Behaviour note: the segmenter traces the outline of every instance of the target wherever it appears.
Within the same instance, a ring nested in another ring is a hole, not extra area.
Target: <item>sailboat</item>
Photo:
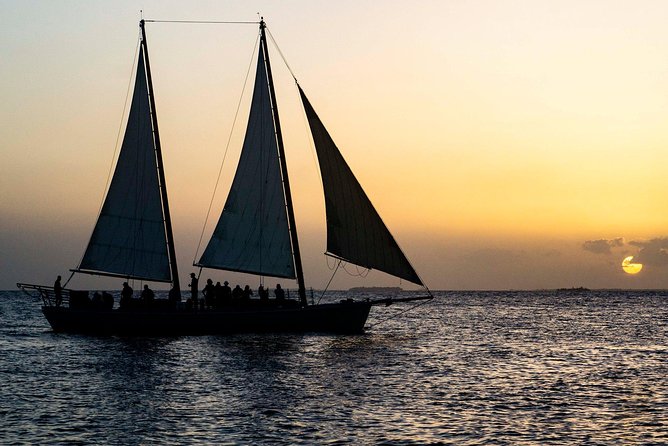
[[[346,299],[336,303],[313,304],[308,302],[278,108],[275,93],[264,19],[259,22],[260,39],[254,87],[245,137],[238,166],[224,207],[210,240],[195,266],[297,280],[298,300],[249,301],[244,304],[221,305],[206,309],[182,304],[180,286],[145,29],[145,20],[140,20],[141,37],[134,88],[125,134],[113,176],[91,238],[80,263],[72,272],[146,281],[172,283],[168,300],[157,300],[147,304],[115,308],[94,302],[86,291],[19,283],[18,287],[29,293],[39,293],[43,300],[42,312],[55,332],[125,335],[177,335],[252,332],[295,332],[362,333],[372,306],[433,298],[376,211],[307,98],[301,86],[297,85],[316,149],[324,190],[327,227],[327,256],[370,269],[375,269],[424,287],[426,295],[420,296],[354,300]]]

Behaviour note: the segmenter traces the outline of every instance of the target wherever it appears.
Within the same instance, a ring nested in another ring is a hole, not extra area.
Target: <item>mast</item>
[[[299,246],[290,187],[281,129],[277,103],[275,93],[271,68],[266,37],[266,25],[262,17],[260,22],[261,42],[266,67],[273,113],[281,171],[283,181],[289,227],[295,265],[295,270],[298,283],[299,295],[302,306],[307,306],[305,284],[301,256]]]
[[[155,150],[163,210],[163,214],[167,240],[168,250],[173,288],[181,300],[180,285],[171,219],[169,208],[168,200],[161,149],[154,95],[145,28],[145,22],[142,18],[140,25],[142,36],[142,44],[144,51],[145,62],[151,112],[151,116],[154,136]]]

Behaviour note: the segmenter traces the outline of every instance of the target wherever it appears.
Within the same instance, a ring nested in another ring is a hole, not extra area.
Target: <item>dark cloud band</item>
[[[624,246],[624,239],[620,237],[621,238],[609,239],[590,240],[583,243],[582,248],[587,251],[598,254],[610,254],[612,248]]]
[[[657,238],[646,241],[632,241],[628,243],[641,249],[635,257],[635,261],[648,265],[663,266],[668,265],[668,237],[664,237],[662,238]]]

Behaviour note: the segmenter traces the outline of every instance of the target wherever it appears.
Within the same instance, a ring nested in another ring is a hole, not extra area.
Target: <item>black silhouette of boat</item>
[[[264,20],[259,21],[259,46],[254,89],[245,137],[238,166],[226,203],[210,240],[196,266],[297,280],[298,299],[233,302],[204,309],[195,301],[190,307],[181,303],[181,292],[162,156],[144,20],[140,21],[141,37],[133,95],[125,133],[115,170],[94,230],[80,264],[73,272],[171,284],[170,298],[116,308],[91,299],[88,292],[21,283],[16,285],[24,291],[42,296],[44,314],[54,331],[92,334],[153,335],[218,334],[244,332],[309,332],[362,333],[372,306],[433,298],[383,222],[297,82],[298,88],[314,141],[322,177],[327,217],[327,254],[337,260],[384,272],[424,287],[424,296],[356,300],[348,299],[336,303],[308,304],[278,109],[274,88]]]

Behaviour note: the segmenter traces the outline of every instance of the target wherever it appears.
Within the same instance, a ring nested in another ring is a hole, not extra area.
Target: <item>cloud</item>
[[[668,265],[668,237],[657,238],[646,241],[632,241],[628,244],[641,248],[640,249],[634,260],[640,263],[649,265],[660,266]]]
[[[582,248],[587,251],[597,254],[611,254],[611,248],[624,246],[624,239],[621,237],[613,239],[607,239],[591,240],[583,242]]]

